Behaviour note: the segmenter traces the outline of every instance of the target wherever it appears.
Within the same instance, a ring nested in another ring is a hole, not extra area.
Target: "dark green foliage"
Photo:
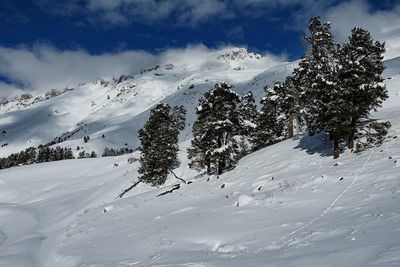
[[[79,159],[81,159],[86,158],[86,154],[85,151],[81,151],[80,153],[79,151],[78,158]]]
[[[73,152],[72,154],[72,149],[68,148],[63,148],[58,146],[54,149],[47,146],[43,146],[39,148],[38,155],[36,162],[46,162],[57,161],[67,159],[74,159]]]
[[[238,109],[239,113],[240,127],[240,134],[244,136],[250,136],[251,134],[254,130],[256,126],[255,124],[258,115],[257,108],[253,94],[250,90],[241,97],[241,102]]]
[[[78,159],[91,158],[97,158],[97,155],[95,151],[93,151],[90,153],[86,153],[85,151],[81,151],[78,155]]]
[[[117,156],[123,155],[126,154],[133,153],[133,149],[126,148],[122,148],[118,149],[110,148],[106,147],[103,152],[102,155],[102,157]]]
[[[334,158],[339,157],[339,144],[342,138],[347,138],[349,148],[353,148],[353,139],[362,132],[357,129],[361,124],[360,119],[367,119],[371,111],[377,109],[387,97],[387,92],[381,75],[384,69],[383,61],[384,47],[383,43],[373,41],[369,32],[360,28],[354,28],[348,43],[341,47],[333,42],[329,23],[321,23],[320,18],[316,17],[310,20],[309,26],[310,36],[304,38],[310,45],[309,51],[303,56],[293,74],[293,85],[304,94],[299,98],[302,108],[300,113],[305,115],[308,133],[313,134],[320,131],[328,132],[334,144]]]
[[[186,109],[185,107],[181,105],[182,106],[174,106],[172,109],[172,117],[175,125],[179,131],[181,131],[185,128],[186,114]]]
[[[47,162],[63,160],[68,159],[74,159],[74,156],[70,148],[63,148],[61,147],[51,148],[47,146],[42,146],[42,145],[37,148],[31,147],[17,153],[14,153],[9,156],[4,158],[0,158],[0,169],[8,168],[21,165],[29,165],[35,163]]]
[[[388,133],[388,131],[391,126],[390,122],[386,121],[384,122],[380,122],[372,120],[373,121],[369,121],[363,122],[358,124],[356,128],[357,130],[355,134],[355,151],[360,152],[372,147],[381,145],[385,138]]]
[[[211,168],[214,167],[220,175],[225,168],[233,167],[238,159],[238,147],[235,135],[239,133],[240,129],[238,106],[240,102],[240,97],[232,90],[230,86],[225,83],[217,84],[201,98],[196,112],[197,118],[193,126],[193,138],[191,148],[188,149],[188,156],[191,161],[189,165],[192,168],[196,168],[201,169],[206,167],[209,174],[211,173]]]
[[[322,131],[329,133],[334,142],[334,157],[339,157],[339,140],[346,134],[348,118],[346,114],[346,103],[343,99],[343,91],[339,82],[338,69],[339,71],[338,56],[339,46],[334,43],[329,23],[321,23],[320,17],[315,17],[310,20],[309,28],[310,36],[305,36],[305,40],[309,43],[310,47],[309,51],[302,57],[299,63],[299,67],[294,71],[294,85],[298,87],[300,92],[304,92],[301,102],[307,124],[307,129],[310,134]]]
[[[239,113],[239,118],[240,128],[239,132],[241,136],[239,141],[239,145],[240,157],[244,156],[253,150],[252,141],[253,132],[255,131],[256,127],[256,122],[258,114],[257,108],[253,94],[250,90],[241,97],[241,102],[238,109]]]
[[[139,138],[141,142],[141,153],[139,173],[142,175],[138,178],[143,182],[152,184],[154,186],[164,184],[170,171],[176,163],[178,150],[178,139],[179,131],[183,129],[184,125],[186,111],[183,106],[171,108],[168,104],[159,104],[151,110],[149,118],[144,127],[139,132]]]
[[[304,99],[304,89],[297,85],[297,81],[298,77],[294,76],[288,76],[283,84],[279,83],[275,84],[274,88],[270,92],[270,97],[276,99],[277,104],[279,108],[280,112],[283,116],[285,121],[286,137],[291,139],[294,135],[294,131],[295,123],[299,127],[304,124],[303,105]]]
[[[341,100],[342,94],[338,78],[337,52],[338,47],[333,41],[329,23],[321,23],[319,17],[311,19],[309,26],[310,36],[305,38],[309,43],[311,48],[305,57],[301,60],[300,69],[304,63],[309,69],[304,78],[306,82],[303,86],[307,86],[305,93],[308,100],[305,104],[307,110],[308,120],[308,129],[311,134],[320,131],[324,131],[339,137],[343,135],[343,131],[342,126],[346,119],[344,112],[344,108],[345,102]]]
[[[340,52],[340,63],[341,67],[339,73],[340,82],[344,92],[342,97],[346,103],[346,113],[348,116],[348,147],[353,149],[353,141],[357,132],[360,134],[357,127],[363,124],[358,123],[361,118],[367,118],[371,111],[381,107],[382,102],[388,98],[388,94],[382,76],[384,70],[383,57],[385,50],[384,43],[374,42],[369,32],[365,30],[357,27],[353,29],[348,42],[343,47]]]
[[[267,146],[275,143],[283,139],[284,122],[284,118],[281,111],[279,106],[279,102],[275,94],[275,90],[283,85],[276,83],[272,89],[268,85],[264,89],[266,93],[265,97],[261,99],[261,109],[258,115],[256,122],[257,127],[254,132],[252,141],[256,149],[260,149]]]

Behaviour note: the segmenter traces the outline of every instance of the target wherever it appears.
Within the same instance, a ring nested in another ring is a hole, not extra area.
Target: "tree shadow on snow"
[[[322,157],[333,156],[332,142],[329,140],[329,136],[327,134],[323,133],[319,133],[312,136],[308,135],[309,134],[304,134],[296,136],[297,137],[294,138],[299,140],[299,141],[298,145],[293,149],[298,149],[303,150],[307,153],[311,155],[315,154],[319,154]]]

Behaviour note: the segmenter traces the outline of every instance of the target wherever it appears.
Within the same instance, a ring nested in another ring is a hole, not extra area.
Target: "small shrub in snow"
[[[106,147],[103,152],[102,155],[102,157],[119,156],[121,155],[133,153],[133,149],[126,148],[122,148],[118,149],[110,148]]]

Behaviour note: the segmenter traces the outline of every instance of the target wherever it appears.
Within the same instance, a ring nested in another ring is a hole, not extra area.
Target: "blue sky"
[[[353,26],[362,26],[370,30],[376,39],[388,42],[389,58],[400,54],[400,5],[394,0],[353,0],[349,1],[329,0],[322,1],[304,0],[68,0],[61,1],[41,0],[0,0],[0,96],[7,95],[23,90],[33,90],[46,87],[62,86],[106,75],[109,70],[111,75],[132,71],[144,65],[156,62],[159,55],[173,49],[201,49],[205,52],[209,49],[216,49],[226,46],[244,46],[252,51],[278,57],[282,60],[295,60],[303,54],[306,48],[300,38],[300,32],[306,30],[308,18],[318,15],[332,22],[333,31],[338,41],[344,41]],[[85,72],[80,67],[68,69],[68,66],[80,66],[93,69]],[[92,67],[99,64],[110,65],[108,68]]]

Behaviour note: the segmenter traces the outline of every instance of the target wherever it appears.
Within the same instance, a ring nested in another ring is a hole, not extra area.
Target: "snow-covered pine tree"
[[[307,128],[310,134],[322,131],[329,133],[330,139],[333,140],[333,149],[334,159],[340,156],[339,140],[345,136],[347,118],[345,112],[345,102],[342,97],[343,91],[340,85],[338,75],[338,45],[334,43],[330,27],[330,23],[321,23],[320,17],[315,17],[310,20],[309,26],[310,36],[305,36],[305,40],[310,44],[310,48],[307,54],[301,60],[297,71],[302,76],[300,82],[303,83],[302,87],[305,88],[304,106],[306,111]]]
[[[240,97],[230,88],[233,88],[225,83],[218,84],[218,83],[200,99],[196,112],[197,118],[193,126],[193,135],[192,146],[188,150],[188,156],[191,161],[189,166],[193,168],[207,168],[207,173],[211,174],[211,168],[215,167],[217,174],[221,174],[225,168],[234,166],[238,158],[237,140],[235,138],[240,129],[239,120],[238,105],[240,102]]]
[[[37,162],[39,163],[43,162],[47,162],[51,161],[51,151],[49,147],[47,146],[39,146],[38,149],[39,147]]]
[[[188,159],[190,160],[189,167],[196,169],[200,169],[207,168],[207,174],[211,174],[211,148],[213,139],[213,135],[211,121],[212,107],[211,98],[211,91],[207,91],[202,98],[200,98],[198,107],[196,109],[197,118],[193,124],[192,130],[192,134],[193,138],[191,141],[191,146],[188,150]]]
[[[168,175],[177,159],[178,147],[178,134],[184,124],[184,113],[182,112],[183,108],[173,108],[181,111],[175,114],[179,114],[179,118],[175,117],[169,104],[159,104],[151,110],[149,118],[143,128],[139,130],[139,138],[141,142],[141,152],[139,173],[142,175],[138,178],[143,182],[152,184],[154,186],[164,184]]]
[[[368,31],[358,27],[354,27],[348,42],[341,48],[339,57],[340,63],[339,77],[345,93],[341,96],[346,102],[346,110],[349,121],[348,125],[347,144],[348,148],[354,148],[354,136],[362,137],[362,132],[366,133],[370,130],[365,131],[365,125],[359,122],[361,118],[367,119],[371,111],[381,107],[382,102],[388,98],[388,93],[383,82],[382,74],[384,70],[383,56],[385,51],[384,43],[374,42],[371,35]],[[380,123],[374,122],[371,127],[374,128]],[[377,131],[383,133],[388,131]],[[388,125],[386,122],[382,126]]]
[[[73,159],[75,158],[71,148],[65,148],[64,159]]]
[[[176,106],[172,108],[172,117],[176,126],[176,129],[180,131],[184,129],[185,128],[186,114],[187,110],[186,109],[183,105],[179,106]]]
[[[294,134],[294,127],[295,123],[300,126],[303,123],[301,114],[302,106],[301,102],[302,100],[302,88],[296,85],[295,77],[289,76],[288,75],[284,83],[276,83],[272,89],[268,93],[269,97],[274,99],[277,103],[280,113],[282,113],[286,122],[286,127],[287,135],[286,133],[287,138],[293,138]]]
[[[258,114],[257,108],[253,94],[250,90],[241,97],[241,102],[239,106],[239,116],[240,130],[239,132],[241,136],[239,145],[240,147],[240,152],[243,156],[250,152],[252,149],[251,141],[252,135],[256,127],[256,121]]]
[[[240,131],[241,135],[248,136],[253,132],[256,126],[255,123],[258,114],[257,113],[257,108],[253,94],[251,91],[247,91],[241,98],[241,102],[239,106],[239,111]]]
[[[275,83],[273,87],[267,86],[264,88],[266,96],[261,99],[261,109],[258,115],[256,122],[256,128],[253,134],[252,142],[253,142],[256,149],[260,149],[267,146],[275,143],[283,139],[284,123],[284,118],[282,115],[278,100],[276,96],[275,90],[283,86],[279,83]]]
[[[26,149],[25,152],[27,156],[27,159],[26,164],[32,164],[36,162],[37,153],[36,148],[32,147],[30,147]]]

